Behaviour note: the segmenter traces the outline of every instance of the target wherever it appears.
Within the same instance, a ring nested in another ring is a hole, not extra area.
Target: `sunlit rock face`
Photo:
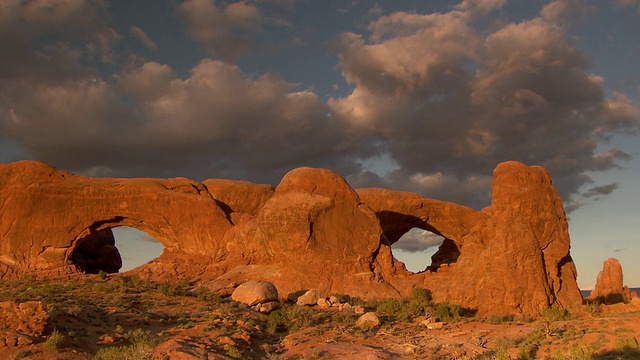
[[[318,289],[326,294],[343,293],[366,298],[408,295],[415,286],[429,289],[436,301],[449,301],[477,311],[481,314],[518,314],[536,316],[549,305],[572,306],[582,301],[576,282],[576,270],[570,255],[567,223],[560,199],[544,169],[511,162],[500,164],[494,173],[492,206],[479,211],[455,204],[426,198],[417,194],[380,189],[353,189],[336,173],[326,169],[300,168],[288,173],[276,188],[245,182],[215,179],[200,183],[186,179],[99,179],[76,176],[37,162],[23,161],[10,164],[0,164],[0,277],[14,278],[30,272],[49,274],[74,272],[117,271],[119,255],[108,239],[96,240],[95,235],[117,226],[130,226],[146,232],[165,245],[165,252],[157,259],[135,270],[141,276],[160,278],[189,277],[212,288],[229,289],[248,280],[267,281],[274,283],[281,297],[305,289]],[[415,226],[446,238],[426,272],[413,274],[393,258],[390,246]]]
[[[399,279],[409,278],[408,283],[413,284],[421,277],[421,286],[431,289],[436,300],[454,302],[477,310],[481,313],[505,314],[520,313],[533,317],[552,304],[566,307],[581,303],[581,296],[576,282],[577,272],[569,252],[570,244],[567,221],[561,200],[552,185],[549,175],[543,168],[535,166],[529,167],[517,162],[505,162],[495,168],[492,186],[492,204],[480,212],[455,204],[428,199],[415,194],[378,189],[359,189],[360,199],[377,213],[390,245],[412,226],[440,234],[447,239],[436,255],[437,269],[408,277],[395,263],[391,271]],[[452,255],[458,256],[453,264]]]
[[[614,258],[609,258],[604,262],[602,271],[598,274],[596,282],[595,288],[585,300],[590,301],[595,301],[606,304],[625,303],[629,303],[632,298],[632,294],[628,287],[623,284],[623,271],[620,262]]]

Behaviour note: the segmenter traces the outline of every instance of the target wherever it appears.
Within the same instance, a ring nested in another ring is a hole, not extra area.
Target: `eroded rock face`
[[[40,337],[45,333],[49,320],[48,313],[41,302],[31,301],[18,304],[12,301],[0,302],[0,334],[7,332],[15,332],[19,334],[34,337]]]
[[[174,251],[179,253],[217,255],[224,246],[221,242],[225,232],[232,227],[226,215],[202,184],[184,178],[168,179],[112,179],[83,177],[64,172],[42,163],[31,161],[23,161],[9,164],[0,164],[0,208],[2,212],[0,223],[0,259],[2,275],[19,276],[34,270],[69,271],[70,256],[85,237],[118,226],[129,226],[144,231],[162,243],[167,251]]]
[[[567,222],[560,198],[552,185],[548,173],[541,167],[528,167],[518,162],[507,162],[499,165],[494,172],[491,205],[480,212],[458,205],[424,198],[419,195],[380,189],[358,189],[362,202],[372,207],[378,216],[390,245],[399,239],[399,235],[415,226],[442,235],[447,239],[438,252],[430,271],[407,276],[404,268],[391,260],[378,257],[379,267],[387,276],[393,278],[393,285],[398,288],[417,283],[431,290],[436,301],[448,301],[479,310],[481,314],[488,313],[505,314],[520,313],[534,317],[552,304],[567,307],[581,303],[581,296],[576,281],[577,273],[569,252],[570,241]],[[387,257],[386,250],[379,253]]]
[[[594,289],[589,296],[584,300],[591,301],[596,301],[607,304],[624,303],[630,302],[632,297],[629,288],[623,285],[623,274],[622,267],[618,260],[614,258],[609,258],[604,262],[602,271],[598,274],[596,284]]]
[[[166,247],[162,257],[136,270],[143,276],[190,277],[210,287],[220,288],[253,280],[273,282],[282,298],[303,289],[319,289],[323,294],[340,293],[367,298],[372,297],[407,296],[415,286],[430,289],[435,301],[448,301],[477,310],[482,314],[520,314],[534,317],[551,304],[566,306],[581,303],[581,298],[576,282],[576,270],[569,253],[569,238],[566,219],[560,199],[544,169],[511,162],[500,164],[494,172],[492,205],[481,212],[452,203],[429,199],[416,194],[380,189],[362,189],[355,191],[335,172],[323,169],[301,168],[290,171],[276,188],[237,181],[211,180],[200,183],[185,179],[94,179],[72,175],[40,163],[29,161],[0,165],[0,235],[0,276],[11,278],[34,270],[73,269],[69,264],[88,237],[122,224],[137,228],[159,240]],[[410,273],[392,256],[390,246],[414,226],[446,237],[429,270],[416,274]],[[115,255],[108,242],[92,242],[105,252],[100,266],[114,263]]]

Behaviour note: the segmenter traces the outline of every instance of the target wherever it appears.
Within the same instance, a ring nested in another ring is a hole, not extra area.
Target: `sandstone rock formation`
[[[434,272],[430,271],[409,276],[409,281],[431,290],[435,301],[454,301],[466,307],[479,309],[480,313],[512,313],[537,314],[553,303],[566,307],[580,303],[581,297],[576,281],[577,273],[569,252],[570,244],[567,221],[561,201],[546,170],[536,166],[528,167],[518,162],[507,162],[499,165],[494,172],[491,205],[480,212],[455,204],[423,198],[419,195],[376,189],[358,189],[362,201],[376,211],[390,245],[397,240],[400,234],[416,226],[447,238],[439,250],[446,253],[437,258],[453,258],[450,253],[455,252],[456,262]],[[407,278],[405,269],[394,262],[384,277],[396,279],[393,284]],[[386,249],[381,248],[380,254],[390,258]]]
[[[4,274],[17,276],[31,271],[57,268],[60,272],[69,271],[61,266],[73,261],[73,253],[84,239],[103,230],[119,226],[130,226],[146,232],[164,245],[167,250],[190,254],[206,253],[215,256],[224,246],[221,241],[225,232],[232,227],[226,215],[202,184],[184,178],[168,179],[114,179],[88,178],[74,175],[35,161],[22,161],[9,164],[0,164],[0,207],[2,214],[0,225],[0,276]]]
[[[115,246],[115,239],[110,228],[92,233],[78,240],[75,250],[71,255],[70,259],[79,270],[87,273],[96,274],[102,271],[109,273],[114,273],[119,271],[122,266],[122,259],[118,250]]]
[[[237,181],[209,180],[200,183],[186,179],[93,179],[70,174],[37,162],[24,161],[0,166],[0,277],[10,278],[34,271],[48,274],[102,268],[107,264],[118,265],[109,241],[96,239],[101,232],[124,225],[143,230],[161,242],[166,248],[159,258],[136,270],[142,276],[187,276],[211,288],[228,289],[251,280],[273,282],[282,298],[301,289],[316,288],[325,294],[340,293],[367,298],[374,297],[407,296],[415,286],[430,289],[435,301],[450,301],[477,310],[481,314],[521,314],[534,317],[549,305],[571,306],[582,301],[576,282],[576,270],[570,256],[567,223],[560,199],[544,169],[511,162],[500,164],[494,172],[491,206],[480,211],[414,194],[381,189],[353,189],[337,174],[326,169],[299,168],[288,173],[276,188]],[[431,231],[447,239],[433,258],[432,266],[418,274],[409,273],[392,255],[390,246],[414,226]],[[88,261],[92,257],[110,259]]]
[[[18,304],[12,301],[0,302],[0,347],[7,346],[23,346],[33,343],[32,338],[39,338],[43,336],[49,325],[49,316],[42,303],[34,301],[25,302]]]
[[[623,274],[622,267],[618,260],[614,258],[608,258],[603,265],[603,269],[598,275],[595,287],[589,296],[584,300],[591,301],[597,301],[605,304],[624,303],[628,303],[632,300],[632,295],[628,287],[623,285]]]

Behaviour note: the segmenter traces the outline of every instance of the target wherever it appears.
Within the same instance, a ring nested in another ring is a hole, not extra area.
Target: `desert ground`
[[[281,302],[281,308],[268,314],[257,312],[245,305],[192,285],[188,279],[173,283],[141,280],[136,274],[102,274],[95,275],[78,274],[63,278],[51,279],[27,276],[17,280],[0,282],[0,311],[5,310],[5,320],[0,326],[0,359],[349,359],[639,359],[640,312],[623,304],[613,305],[585,304],[569,311],[551,308],[536,320],[494,316],[484,319],[475,316],[472,312],[450,304],[436,304],[419,294],[400,300],[379,299],[366,301],[343,294],[333,294],[341,300],[354,306],[350,309],[324,309]],[[33,300],[42,304],[41,312],[18,316],[6,316],[12,303],[22,303]],[[358,305],[378,315],[381,322],[379,326],[357,326],[353,308]]]

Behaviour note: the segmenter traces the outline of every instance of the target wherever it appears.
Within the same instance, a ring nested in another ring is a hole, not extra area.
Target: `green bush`
[[[431,292],[429,290],[422,288],[414,288],[411,293],[410,298],[411,302],[417,302],[418,304],[427,305],[431,302],[432,298]]]
[[[570,317],[566,308],[561,308],[554,304],[548,308],[543,310],[543,319],[549,322],[562,321],[566,320]]]
[[[56,329],[54,329],[52,333],[47,339],[45,342],[45,347],[50,350],[56,352],[57,352],[62,345],[64,341],[64,336]]]
[[[448,322],[459,319],[463,314],[463,309],[459,305],[446,303],[438,303],[435,307],[436,316],[439,320],[444,322]]]
[[[390,298],[385,300],[377,306],[375,313],[379,316],[397,317],[402,311],[402,306],[398,299]]]
[[[618,339],[615,341],[615,345],[616,349],[622,352],[624,352],[635,351],[639,349],[639,345],[637,339],[634,337],[629,337],[631,338]]]
[[[323,312],[317,315],[314,310],[305,306],[289,305],[285,305],[269,314],[267,322],[267,330],[272,334],[279,331],[293,331],[312,326],[321,321],[322,316],[328,316]]]

